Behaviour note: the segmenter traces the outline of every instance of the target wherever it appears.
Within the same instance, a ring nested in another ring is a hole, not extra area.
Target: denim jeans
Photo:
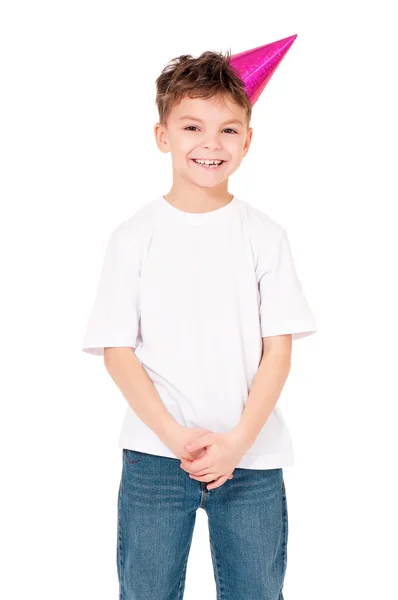
[[[219,487],[208,490],[205,482],[194,480],[180,466],[180,460],[122,448],[122,471],[118,497],[117,568],[119,583],[119,600],[183,600],[187,562],[192,539],[197,509],[202,508],[207,512],[211,555],[218,600],[283,600],[282,588],[287,564],[288,518],[285,486],[282,468],[264,470],[236,468],[232,478]]]

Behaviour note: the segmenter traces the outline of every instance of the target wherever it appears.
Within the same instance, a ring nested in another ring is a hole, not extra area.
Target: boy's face
[[[157,123],[155,127],[156,142],[160,150],[165,153],[170,151],[172,156],[173,170],[178,172],[179,176],[203,187],[213,187],[225,180],[238,168],[250,145],[253,130],[247,126],[245,109],[239,106],[226,97],[205,99],[184,97],[178,105],[172,108],[165,127]],[[206,167],[195,163],[193,159],[214,159],[223,161],[219,167]]]

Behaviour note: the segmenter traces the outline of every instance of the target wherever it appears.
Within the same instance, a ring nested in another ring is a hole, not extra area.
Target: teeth
[[[222,161],[220,160],[202,160],[194,159],[194,161],[200,164],[204,164],[208,165],[215,164],[221,164]]]

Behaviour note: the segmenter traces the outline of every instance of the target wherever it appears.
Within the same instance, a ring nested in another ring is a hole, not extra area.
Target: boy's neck
[[[176,208],[185,212],[199,213],[203,213],[219,209],[229,204],[232,200],[234,196],[227,191],[225,191],[215,194],[211,194],[207,193],[203,194],[183,193],[172,189],[165,195],[163,195],[164,199]]]

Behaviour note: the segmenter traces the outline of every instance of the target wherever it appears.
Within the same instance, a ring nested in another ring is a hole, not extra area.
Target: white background
[[[153,130],[157,118],[154,81],[169,60],[183,53],[197,56],[206,49],[236,53],[298,33],[297,38],[253,109],[253,143],[239,170],[230,178],[229,191],[266,212],[287,229],[300,278],[320,330],[312,337],[294,342],[292,370],[279,402],[294,442],[295,464],[284,471],[289,511],[289,545],[284,600],[336,600],[398,598],[397,565],[397,348],[397,243],[396,239],[397,167],[397,53],[395,23],[385,3],[292,1],[190,3],[76,2],[3,2],[0,18],[1,104],[1,401],[1,548],[3,554],[0,596],[8,600],[37,597],[43,600],[117,599],[116,512],[122,456],[116,444],[126,404],[100,359],[81,352],[80,345],[91,308],[107,239],[113,228],[159,194],[166,194],[171,186],[171,159],[157,150]],[[184,599],[216,598],[205,512],[199,509],[189,560]]]

